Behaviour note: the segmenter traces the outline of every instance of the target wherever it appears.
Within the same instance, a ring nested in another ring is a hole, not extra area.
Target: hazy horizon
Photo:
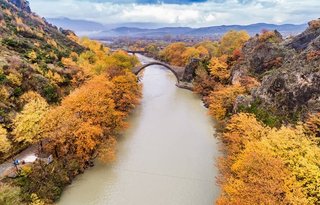
[[[101,23],[97,21],[91,20],[82,19],[78,19],[61,16],[59,17],[51,17],[45,19],[50,20],[64,20],[69,21],[67,20],[74,21],[81,21],[91,23],[95,23],[99,24],[103,26],[108,26],[112,25],[116,26],[113,28],[118,28],[118,26],[123,27],[134,27],[130,25],[132,25],[136,28],[147,29],[154,29],[168,27],[185,27],[197,29],[197,28],[201,28],[219,26],[247,26],[259,24],[264,24],[283,25],[287,25],[285,24],[291,25],[295,25],[299,26],[300,25],[304,25],[308,23],[308,21],[313,20],[313,19],[306,20],[305,22],[299,23],[274,23],[260,22],[256,22],[248,24],[221,24],[217,25],[197,26],[191,26],[193,25],[187,26],[172,24],[159,23],[149,22],[131,22],[113,23],[107,24],[109,23]]]
[[[58,18],[65,17],[71,19],[92,21],[104,24],[148,23],[157,24],[160,26],[179,26],[196,28],[201,27],[228,25],[246,25],[258,23],[283,24],[303,24],[311,20],[319,17],[318,10],[320,6],[320,2],[316,0],[311,0],[307,2],[303,2],[296,0],[285,1],[283,0],[161,0],[122,0],[118,1],[112,0],[30,0],[31,9],[38,14],[47,18]]]

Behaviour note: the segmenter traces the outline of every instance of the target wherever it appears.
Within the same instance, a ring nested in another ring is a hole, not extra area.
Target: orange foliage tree
[[[210,93],[208,100],[210,105],[209,106],[209,112],[212,116],[218,120],[223,120],[229,112],[231,112],[233,108],[233,105],[235,101],[237,96],[246,92],[245,88],[239,85],[231,85],[225,87],[221,86],[214,91]]]
[[[61,105],[51,110],[42,123],[43,130],[42,134],[48,138],[49,142],[46,146],[47,152],[54,153],[57,157],[70,156],[75,155],[80,162],[84,162],[90,159],[93,153],[103,141],[112,136],[124,126],[123,118],[124,114],[115,109],[115,103],[112,97],[112,83],[109,82],[106,76],[96,76],[63,100]]]

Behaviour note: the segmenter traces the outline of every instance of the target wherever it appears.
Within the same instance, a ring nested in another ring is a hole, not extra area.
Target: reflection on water
[[[98,164],[81,175],[67,188],[58,204],[63,205],[181,205],[212,205],[217,197],[219,190],[215,183],[215,178],[218,169],[214,166],[215,160],[219,153],[217,141],[214,137],[213,123],[209,117],[199,98],[190,92],[176,87],[174,75],[158,66],[150,66],[145,71],[142,79],[143,87],[143,97],[142,102],[129,121],[130,127],[119,142],[118,159],[111,165]],[[139,55],[142,64],[153,60]]]

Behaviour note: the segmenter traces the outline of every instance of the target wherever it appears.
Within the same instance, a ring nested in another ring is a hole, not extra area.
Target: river
[[[180,89],[175,86],[176,80],[174,75],[160,66],[155,65],[146,68],[141,81],[143,85],[143,97],[142,102],[129,119],[130,128],[125,132],[119,141],[117,159],[113,164],[105,165],[97,162],[95,166],[85,171],[85,173],[77,177],[71,185],[67,187],[57,205],[212,205],[219,194],[219,189],[215,182],[215,178],[218,172],[214,162],[219,155],[219,142],[214,136],[213,122],[207,114],[207,112],[198,96],[187,90]],[[144,64],[153,60],[138,54],[140,61]]]

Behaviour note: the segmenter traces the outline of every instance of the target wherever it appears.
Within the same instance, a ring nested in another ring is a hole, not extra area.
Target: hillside
[[[72,85],[71,81],[75,72],[62,66],[61,59],[68,56],[73,50],[79,53],[85,49],[66,36],[67,32],[60,30],[48,23],[42,18],[31,12],[25,1],[13,1],[1,0],[0,21],[1,26],[0,29],[0,88],[0,122],[6,124],[10,130],[10,123],[15,112],[20,109],[18,97],[31,90],[38,92],[50,103],[56,103],[72,89]]]

